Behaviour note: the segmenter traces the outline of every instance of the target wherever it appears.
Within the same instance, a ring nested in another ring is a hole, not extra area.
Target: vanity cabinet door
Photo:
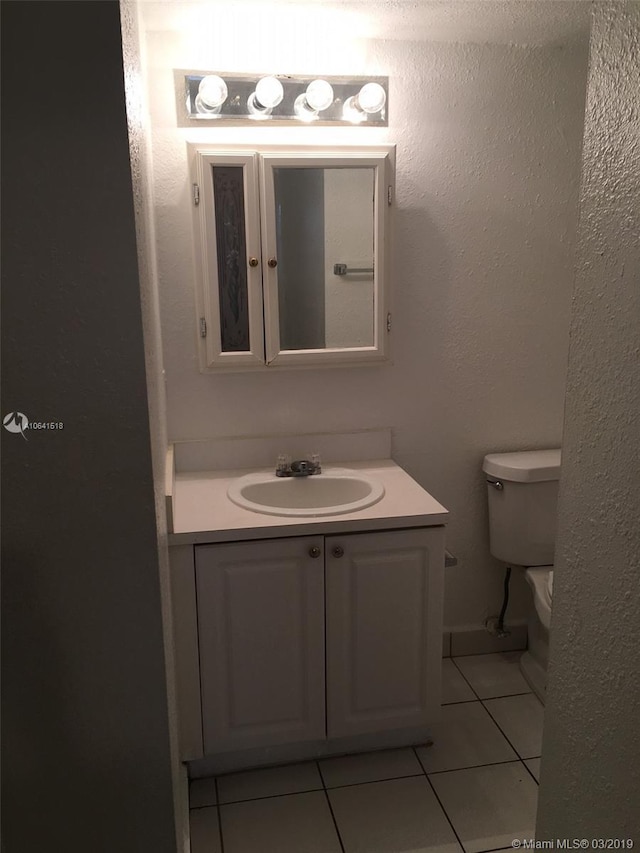
[[[196,547],[197,609],[202,701],[204,749],[205,754],[325,738],[324,623],[324,545],[322,536],[203,546]]]
[[[388,334],[389,225],[393,159],[391,150],[339,149],[280,152],[260,151],[261,208],[266,364],[274,366],[330,365],[336,363],[370,363],[387,358]]]
[[[341,737],[385,730],[426,726],[438,716],[440,703],[444,546],[444,527],[336,536],[326,539],[327,679],[327,731],[329,737]]]

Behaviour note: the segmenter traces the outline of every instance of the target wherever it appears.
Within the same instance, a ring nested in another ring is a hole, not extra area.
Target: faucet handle
[[[313,453],[310,457],[311,462],[315,473],[321,473],[321,461],[319,453]]]

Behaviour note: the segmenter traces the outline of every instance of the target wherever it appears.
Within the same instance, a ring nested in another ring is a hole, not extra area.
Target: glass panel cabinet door
[[[390,168],[389,155],[343,149],[334,153],[316,151],[307,153],[261,153],[262,229],[266,362],[273,365],[381,360],[386,354],[387,310],[384,284],[385,280],[388,192]]]
[[[222,352],[246,352],[250,350],[248,298],[248,273],[246,243],[243,166],[211,165],[213,184],[215,224],[215,242],[217,259],[221,345]]]
[[[199,242],[202,286],[199,290],[199,329],[206,367],[226,365],[240,367],[264,363],[261,259],[258,209],[257,154],[253,152],[230,154],[211,154],[196,152],[197,191],[195,196],[196,238]]]

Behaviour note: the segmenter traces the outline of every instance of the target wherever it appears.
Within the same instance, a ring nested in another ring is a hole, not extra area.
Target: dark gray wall
[[[281,168],[274,175],[278,229],[278,282],[281,349],[304,349],[325,348],[325,294],[324,175],[322,169]]]
[[[152,472],[118,7],[117,2],[2,2],[3,368],[2,415],[18,409],[32,420],[65,422],[63,431],[27,431],[27,440],[2,430],[3,456],[3,757],[3,848],[8,853],[27,851],[176,851],[175,842]]]

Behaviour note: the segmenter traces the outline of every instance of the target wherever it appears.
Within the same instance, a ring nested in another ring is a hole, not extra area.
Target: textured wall
[[[325,34],[317,3],[293,14],[276,3],[263,4],[264,14],[240,15],[206,4],[187,15],[171,4],[142,4],[146,21],[161,305],[167,384],[170,439],[194,439],[224,435],[394,427],[393,457],[452,511],[447,544],[461,562],[447,577],[445,622],[450,625],[478,624],[501,605],[503,568],[489,556],[482,458],[489,451],[560,445],[586,71],[586,44],[525,47],[350,38],[350,19],[334,9]],[[391,142],[398,144],[393,270],[393,365],[374,368],[214,376],[198,374],[189,188],[185,141],[349,144]],[[388,128],[176,128],[173,68],[387,74],[390,79],[390,124]],[[523,615],[527,589],[516,576],[510,613]],[[372,29],[385,3],[366,5]],[[468,12],[481,18],[483,4],[467,3]]]
[[[64,429],[54,433],[28,431],[27,438],[3,432],[3,568],[2,602],[3,848],[7,853],[52,850],[133,853],[176,850],[174,825],[151,455],[118,5],[112,2],[2,2],[3,207],[3,413],[19,410],[35,420],[64,421]]]
[[[550,679],[547,696],[538,825],[538,838],[573,837],[631,838],[640,843],[640,669],[637,662],[640,639],[640,231],[640,62],[640,3],[595,3],[585,133],[578,251],[579,262],[572,308],[570,351],[552,626]]]

